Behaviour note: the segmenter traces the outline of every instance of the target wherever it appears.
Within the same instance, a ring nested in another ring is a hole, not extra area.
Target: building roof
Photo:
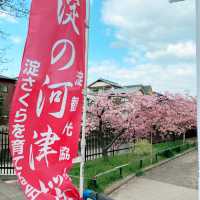
[[[17,79],[15,78],[11,78],[6,76],[0,75],[0,80],[4,80],[13,81],[17,81]]]
[[[152,92],[152,87],[149,85],[135,84],[137,85],[129,85],[123,86],[123,89],[121,90],[120,88],[119,91],[121,91],[123,90],[125,92],[135,92],[140,91],[144,94],[151,94]]]
[[[153,91],[151,86],[150,85],[147,85],[143,86],[144,95],[145,94],[151,94]]]
[[[114,86],[114,89],[110,90],[110,92],[119,93],[126,93],[135,92],[139,91],[146,95],[151,95],[153,92],[152,87],[149,85],[135,84],[137,85],[127,85],[123,86],[117,83],[101,78],[98,79],[94,82],[89,85],[88,88],[92,88],[92,86],[96,84],[98,82],[103,82],[109,85]],[[107,92],[109,92],[108,90]]]
[[[140,84],[136,85],[130,85],[122,86],[125,88],[142,88],[144,86]]]
[[[119,84],[105,79],[101,78],[98,79],[94,82],[89,85],[88,87],[90,87],[96,83],[97,82],[104,82],[110,85],[121,88],[123,87]]]

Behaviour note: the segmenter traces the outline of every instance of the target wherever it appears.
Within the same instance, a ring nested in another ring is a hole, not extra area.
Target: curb
[[[105,189],[104,193],[107,195],[109,195],[118,189],[122,186],[129,182],[131,180],[136,177],[136,174],[134,173],[130,175],[121,180],[118,181],[112,184],[106,189]],[[193,148],[192,148],[182,153],[176,155],[168,159],[166,159],[157,163],[144,168],[141,170],[144,172],[150,171],[152,169],[156,168],[165,164],[180,157],[184,156],[184,155],[196,150],[196,147],[195,147]]]
[[[15,175],[0,175],[0,181],[5,181],[3,182],[8,181],[17,180],[17,176]]]

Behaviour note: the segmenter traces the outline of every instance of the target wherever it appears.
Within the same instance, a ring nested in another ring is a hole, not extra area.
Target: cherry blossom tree
[[[184,135],[189,130],[196,128],[196,99],[185,95],[167,93],[164,95],[153,94],[155,95],[143,95],[139,93],[119,95],[113,96],[106,94],[97,95],[94,102],[89,106],[87,116],[87,134],[96,134],[101,141],[103,141],[102,146],[103,155],[107,155],[108,149],[112,146],[122,142],[126,143],[141,138],[151,138],[151,136],[159,136],[164,139],[167,136],[176,136]],[[104,136],[109,134],[109,139]]]
[[[134,126],[137,133],[141,137],[141,133],[145,131],[147,136],[151,134],[156,136],[157,134],[163,138],[167,136],[178,136],[183,135],[189,130],[196,128],[196,102],[195,98],[183,95],[177,94],[173,95],[173,94],[166,93],[165,95],[142,96],[136,95],[138,96],[132,95],[132,101],[138,102],[137,108],[137,112],[132,116],[134,121]]]
[[[96,134],[101,141],[102,145],[102,151],[104,156],[106,156],[109,148],[123,135],[124,135],[126,131],[128,128],[127,118],[124,113],[126,111],[124,106],[114,103],[112,97],[111,99],[109,95],[104,95],[100,96],[97,96],[94,102],[89,107],[87,114],[87,134],[92,134],[90,133]]]

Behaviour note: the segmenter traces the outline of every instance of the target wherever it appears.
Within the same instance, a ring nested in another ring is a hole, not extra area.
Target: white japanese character
[[[64,179],[61,175],[57,175],[57,176],[52,178],[53,181],[49,181],[48,186],[52,189],[54,189],[54,185],[56,184],[56,186],[60,187],[63,183]]]
[[[49,102],[50,104],[55,103],[59,103],[61,104],[60,109],[58,112],[54,112],[48,113],[51,115],[56,118],[63,118],[65,111],[67,102],[68,92],[68,87],[72,87],[74,85],[70,82],[62,82],[64,83],[60,83],[49,85],[48,88],[48,89],[52,90],[51,96],[49,98]],[[42,90],[40,90],[37,102],[36,111],[37,117],[40,117],[44,107],[46,98],[45,97]],[[49,84],[49,77],[47,75],[45,82],[45,84]],[[61,90],[55,90],[57,89],[63,89]],[[64,92],[62,91],[64,88]],[[61,101],[61,97],[62,95],[62,99]]]
[[[69,197],[68,199],[66,195],[60,188],[56,187],[55,186],[56,196],[56,200],[60,200],[61,199],[66,200],[70,200]]]
[[[80,35],[78,28],[76,24],[76,19],[79,18],[79,13],[78,15],[77,7],[80,7],[80,0],[73,0],[75,1],[70,0],[66,0],[66,4],[64,0],[58,0],[58,8],[57,13],[58,23],[61,24],[65,25],[71,23],[73,28],[77,35]],[[67,12],[67,7],[69,11]]]
[[[65,168],[63,172],[63,175],[64,179],[71,181],[72,181],[69,175],[68,176],[67,168]]]
[[[72,122],[67,122],[63,130],[62,134],[65,134],[65,132],[67,136],[72,136],[73,133],[72,129],[73,131],[73,126]]]
[[[32,90],[33,85],[36,81],[30,76],[26,77],[28,78],[23,78],[22,80],[23,84],[21,85],[21,89],[27,92],[31,92]]]
[[[34,171],[35,169],[35,164],[33,152],[33,146],[31,143],[29,153],[29,163],[30,169]]]
[[[65,194],[59,187],[63,184],[64,178],[60,175],[57,176],[52,178],[52,179],[53,180],[48,182],[48,188],[43,181],[39,180],[40,190],[41,192],[45,193],[49,192],[49,187],[51,190],[55,190],[56,194],[56,195],[55,199],[58,200],[69,200],[71,199],[67,199],[66,195]]]
[[[27,119],[27,112],[26,114],[27,110],[25,109],[21,109],[17,111],[16,110],[15,118],[15,122],[18,123],[25,122]]]
[[[74,64],[76,53],[74,43],[72,41],[65,39],[61,39],[57,41],[56,41],[52,48],[51,55],[51,63],[52,65],[57,64],[56,67],[59,67],[59,69],[57,70],[62,71],[68,69]],[[57,63],[61,60],[64,60],[62,61],[66,63],[61,66],[57,66],[59,65]],[[68,50],[68,48],[71,53],[69,54],[67,50]],[[68,56],[70,55],[70,57]],[[69,57],[69,60],[68,58]]]
[[[27,58],[25,65],[26,68],[24,69],[23,74],[26,74],[28,76],[38,76],[40,65],[41,64],[37,61],[35,61],[28,59]]]
[[[24,146],[25,140],[18,140],[20,139],[11,141],[12,150],[14,157],[16,153],[18,155],[23,155],[24,150]]]
[[[15,138],[21,139],[24,138],[24,134],[23,136],[25,129],[24,125],[18,124],[14,124],[13,127],[12,134],[13,134]]]
[[[65,146],[60,148],[60,152],[59,161],[68,160],[70,160],[70,149],[67,147]]]
[[[48,124],[48,131],[46,132],[40,133],[40,134],[42,138],[43,139],[41,139],[34,143],[37,145],[42,148],[38,151],[40,152],[38,156],[35,158],[39,161],[42,161],[40,160],[45,159],[45,161],[48,168],[48,155],[51,154],[55,154],[58,152],[51,147],[55,142],[60,140],[60,139],[57,134],[53,132],[51,127]]]
[[[60,103],[61,101],[62,91],[53,91],[51,94],[49,101],[50,99],[50,103],[56,102],[54,103]]]
[[[17,100],[25,107],[29,107],[28,103],[24,100],[30,96],[30,93],[26,93],[26,94],[22,96]]]
[[[45,185],[43,181],[39,180],[40,190],[42,192],[46,194],[48,191],[49,193],[49,190]]]
[[[82,73],[81,71],[77,73],[76,78],[77,78],[75,82],[76,87],[77,86],[80,86],[80,88],[83,84],[83,71]]]
[[[73,96],[71,101],[71,105],[70,110],[71,112],[75,112],[77,109],[78,104],[79,102],[79,98],[74,96]]]
[[[24,156],[19,156],[15,157],[14,155],[13,160],[13,162],[16,169],[16,170],[21,171],[22,170],[22,166],[19,165],[19,161],[23,160],[24,158]]]
[[[36,106],[36,113],[37,117],[40,117],[42,113],[44,107],[45,101],[45,97],[42,90],[40,90],[39,93]]]

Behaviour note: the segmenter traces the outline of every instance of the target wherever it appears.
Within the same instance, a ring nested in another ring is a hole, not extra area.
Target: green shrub
[[[152,150],[152,146],[149,142],[148,140],[139,140],[135,145],[135,147],[133,151],[133,153],[137,155],[138,156],[146,156],[150,155]]]
[[[98,189],[98,185],[96,180],[94,179],[90,179],[88,180],[87,181],[87,187],[93,190],[94,190]]]
[[[179,146],[174,149],[177,153],[179,153],[181,152],[181,147]]]
[[[166,150],[161,153],[164,157],[169,158],[174,156],[174,154],[172,150]]]

